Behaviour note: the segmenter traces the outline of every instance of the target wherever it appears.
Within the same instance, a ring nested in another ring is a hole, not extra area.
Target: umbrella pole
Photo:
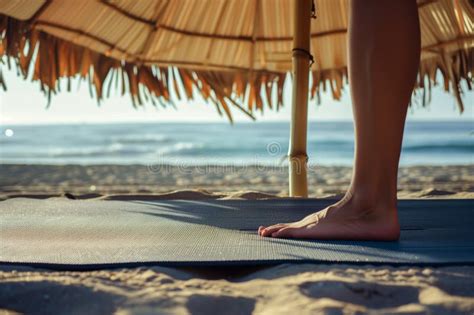
[[[310,33],[312,0],[294,0],[294,24],[293,53],[292,61],[293,71],[292,103],[290,141],[289,146],[289,191],[291,197],[308,197],[307,178],[307,117],[309,76],[310,58]]]

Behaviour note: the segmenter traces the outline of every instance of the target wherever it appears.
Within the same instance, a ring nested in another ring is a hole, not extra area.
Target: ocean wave
[[[155,154],[166,156],[177,154],[182,155],[189,153],[193,154],[194,153],[201,153],[206,152],[206,154],[210,154],[208,150],[205,151],[205,145],[201,143],[183,142],[179,142],[169,146],[155,150]]]
[[[416,152],[424,152],[428,153],[433,151],[454,152],[467,152],[474,153],[474,145],[469,143],[454,143],[450,144],[444,143],[440,143],[438,144],[425,144],[407,145],[403,146],[403,151]]]
[[[149,144],[164,143],[168,143],[172,141],[172,138],[166,136],[162,134],[142,134],[144,135],[136,134],[132,134],[130,135],[125,135],[115,136],[111,138],[111,139],[113,143],[128,144]]]
[[[79,149],[57,148],[51,149],[46,152],[41,152],[34,155],[38,157],[59,158],[91,157],[114,156],[123,156],[140,155],[152,152],[150,148],[124,146],[123,144],[115,143],[108,146],[102,147],[89,148]]]

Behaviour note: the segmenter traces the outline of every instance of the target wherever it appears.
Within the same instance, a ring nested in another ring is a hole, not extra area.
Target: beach
[[[288,196],[288,171],[286,167],[274,166],[241,166],[201,165],[193,166],[185,165],[179,166],[166,164],[144,165],[42,165],[0,164],[0,200],[16,197],[32,197],[37,198],[64,197],[83,199],[99,198],[104,199],[144,198],[159,199],[205,199],[236,198],[259,199],[283,197]],[[474,164],[470,165],[420,166],[401,167],[399,171],[398,198],[474,198]],[[339,198],[349,186],[352,171],[350,167],[336,166],[310,166],[308,179],[310,196],[314,198]]]
[[[332,265],[302,264],[285,264],[258,270],[208,271],[188,270],[154,267],[74,272],[62,272],[23,268],[3,267],[0,271],[0,286],[2,293],[0,308],[8,315],[8,310],[30,314],[243,314],[288,314],[295,311],[301,314],[472,314],[474,310],[474,267],[409,267]]]
[[[0,223],[0,314],[164,314],[283,315],[395,314],[474,315],[474,129],[472,91],[474,44],[472,1],[324,1],[318,0],[278,1],[57,1],[0,1],[0,55],[5,71],[0,71]]]
[[[105,314],[109,313],[126,314],[287,314],[295,309],[301,314],[472,314],[474,310],[474,267],[467,266],[427,267],[328,264],[284,264],[271,267],[185,268],[148,267],[83,271],[79,272],[42,270],[35,268],[12,266],[2,266],[0,270],[0,308],[4,313],[13,312],[37,314],[65,313],[72,314]],[[195,199],[264,199],[288,196],[286,167],[201,165],[196,166],[156,165],[37,165],[1,164],[0,198],[4,200],[17,197],[122,200]],[[399,198],[474,198],[474,165],[452,166],[416,166],[402,167],[399,172]],[[312,166],[309,177],[310,197],[325,198],[339,198],[350,183],[351,167]]]

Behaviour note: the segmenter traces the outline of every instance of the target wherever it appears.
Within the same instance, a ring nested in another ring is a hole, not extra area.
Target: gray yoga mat
[[[474,204],[472,200],[404,200],[399,202],[399,210],[402,229],[401,238],[398,242],[328,241],[262,238],[256,234],[257,226],[275,223],[293,221],[328,205],[332,201],[311,199],[303,200],[280,199],[255,201],[243,200],[199,201],[114,201],[38,200],[18,198],[0,202],[0,263],[8,263],[36,265],[52,268],[80,269],[155,264],[180,266],[273,264],[287,262],[332,262],[388,264],[474,264]]]

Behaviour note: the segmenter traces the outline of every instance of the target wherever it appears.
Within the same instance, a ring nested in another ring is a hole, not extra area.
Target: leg
[[[355,123],[355,131],[356,143],[354,169],[351,185],[345,197],[337,203],[321,211],[315,213],[299,221],[259,228],[259,234],[263,236],[325,239],[398,240],[400,231],[396,206],[398,164],[407,109],[416,77],[420,53],[420,33],[416,0],[352,0],[349,30],[349,75]]]

